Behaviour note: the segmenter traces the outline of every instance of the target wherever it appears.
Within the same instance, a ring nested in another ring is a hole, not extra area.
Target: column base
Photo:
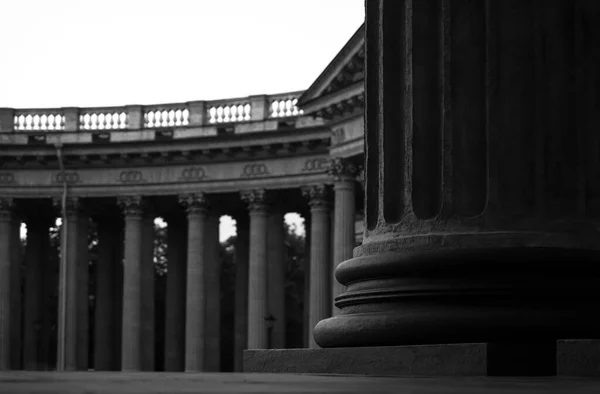
[[[247,373],[288,373],[399,376],[551,376],[561,375],[565,376],[596,377],[600,376],[600,339],[596,340],[562,340],[557,342],[537,343],[477,343],[403,346],[301,349],[249,350],[244,351],[244,360],[243,371]]]

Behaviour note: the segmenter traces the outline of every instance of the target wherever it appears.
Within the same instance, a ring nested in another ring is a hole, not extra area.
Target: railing
[[[87,131],[109,131],[208,126],[226,123],[259,122],[273,119],[298,117],[303,115],[303,111],[297,107],[298,97],[303,93],[301,91],[271,95],[261,95],[230,99],[143,106],[135,105],[116,107],[33,109],[22,109],[0,108],[0,132],[13,131],[71,132],[80,130]]]

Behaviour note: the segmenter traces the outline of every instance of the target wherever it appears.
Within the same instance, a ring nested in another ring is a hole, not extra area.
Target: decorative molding
[[[191,194],[181,195],[178,200],[181,205],[185,208],[188,215],[192,215],[196,214],[205,213],[207,210],[209,205],[208,196],[204,193],[189,193]]]
[[[301,190],[303,196],[308,199],[309,206],[312,208],[325,208],[329,206],[329,190],[326,184],[319,184],[317,185],[311,185],[302,187]]]
[[[242,201],[246,203],[250,212],[265,212],[268,210],[269,200],[267,191],[264,189],[254,189],[256,190],[244,191],[240,193]]]
[[[267,165],[263,163],[253,163],[249,164],[246,164],[243,168],[242,172],[239,177],[246,178],[250,178],[259,177],[263,176],[270,175]]]
[[[11,185],[16,183],[15,180],[14,174],[10,172],[0,172],[0,185]]]
[[[137,184],[146,182],[141,171],[139,170],[124,170],[126,171],[122,171],[119,175],[119,182],[129,184]]]
[[[136,195],[134,196],[121,196],[117,197],[117,203],[126,217],[143,218],[144,209],[145,205],[144,200],[140,195]]]
[[[328,170],[330,166],[330,159],[323,157],[318,158],[312,158],[306,160],[303,167],[301,171],[304,172],[322,172]]]
[[[61,171],[54,175],[53,182],[62,184],[65,183],[70,184],[74,184],[81,183],[79,174],[76,172],[67,172]]]
[[[181,175],[179,179],[180,181],[189,182],[195,182],[203,180],[207,177],[206,174],[206,170],[202,167],[189,167],[182,170]]]
[[[334,177],[335,180],[342,180],[355,179],[359,172],[359,168],[355,165],[346,159],[338,157],[334,157],[336,158],[331,159],[331,164],[328,170],[329,174]]]
[[[334,129],[332,132],[332,142],[333,144],[337,144],[343,142],[345,139],[345,129],[342,127],[341,127]]]

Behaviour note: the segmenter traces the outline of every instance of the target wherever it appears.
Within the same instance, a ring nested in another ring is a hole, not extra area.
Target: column
[[[0,371],[5,371],[11,369],[11,269],[11,262],[12,238],[11,223],[13,219],[13,212],[14,203],[12,199],[3,197],[0,201]]]
[[[78,310],[77,305],[78,295],[77,291],[78,283],[77,273],[79,260],[78,247],[78,238],[80,222],[79,215],[82,207],[79,198],[68,198],[64,207],[66,217],[61,226],[61,271],[59,275],[59,305],[58,328],[58,361],[57,366],[59,371],[75,371],[78,366],[77,345]],[[60,200],[53,201],[62,211],[63,207]]]
[[[249,242],[249,217],[241,214],[235,217],[237,234],[236,236],[235,251],[236,280],[235,291],[235,319],[234,323],[235,339],[234,372],[243,372],[243,351],[247,349],[248,319],[248,286]]]
[[[44,222],[36,218],[27,218],[27,244],[25,254],[25,283],[23,329],[24,349],[23,347],[24,370],[36,370],[41,369],[39,353],[41,341],[42,315],[42,266],[48,262],[44,250],[44,236],[48,236],[48,232]]]
[[[78,278],[77,291],[77,359],[78,370],[85,371],[89,370],[89,260],[89,215],[81,213],[79,217],[79,221],[77,245],[78,263],[77,274]]]
[[[267,258],[267,196],[265,190],[254,190],[241,193],[242,200],[248,204],[250,219],[249,273],[248,306],[248,330],[247,345],[248,349],[268,349],[268,335],[266,318],[268,317]]]
[[[165,372],[179,372],[184,371],[185,349],[185,320],[186,298],[186,266],[187,236],[185,216],[173,214],[167,218],[168,227],[167,232],[167,257],[168,265],[166,290],[165,333]]]
[[[311,225],[310,214],[304,214],[305,220],[304,224],[305,230],[305,241],[304,262],[304,266],[303,311],[303,347],[308,349],[312,333],[312,328],[309,328],[310,281],[310,266],[311,244]]]
[[[154,218],[156,216],[147,210],[142,221],[142,240],[141,293],[142,300],[141,302],[142,324],[141,332],[142,350],[142,371],[155,371],[155,337],[154,333],[155,317],[155,308],[154,283],[155,279],[154,254],[154,243],[155,237]]]
[[[279,207],[269,212],[268,221],[268,254],[267,258],[268,262],[268,293],[269,313],[274,319],[271,335],[271,339],[270,348],[277,349],[285,348],[286,330],[285,299],[285,282],[286,264],[284,245],[284,215],[282,209]]]
[[[315,185],[302,188],[303,195],[309,199],[311,222],[310,273],[309,318],[309,332],[312,333],[314,328],[319,321],[331,316],[331,293],[332,277],[330,258],[329,202],[327,200],[327,185]],[[309,344],[309,348],[318,348],[313,335],[309,333]]]
[[[113,267],[115,272],[114,279],[115,283],[114,292],[114,300],[113,318],[114,322],[113,337],[114,344],[113,351],[113,363],[114,369],[118,371],[122,369],[122,351],[123,315],[124,275],[125,247],[125,225],[124,221],[120,221],[120,229],[117,233],[118,240],[115,252],[114,265]]]
[[[181,196],[179,201],[186,208],[188,221],[187,266],[186,283],[186,316],[185,339],[185,372],[201,372],[205,370],[205,332],[206,310],[205,263],[206,222],[207,212],[207,197],[202,193]]]
[[[20,235],[21,220],[18,216],[13,215],[11,226],[12,227],[10,257],[10,261],[11,269],[10,276],[11,310],[10,315],[11,327],[10,342],[11,364],[11,369],[18,370],[23,368],[22,363],[22,299],[21,288],[22,284],[21,265],[21,255],[22,247]]]
[[[598,219],[600,215],[600,119],[597,114],[600,98],[597,91],[600,57],[598,16],[600,3],[592,1],[512,2],[493,0],[482,2],[443,2],[375,0],[366,3],[366,229],[363,244],[356,249],[355,257],[338,265],[336,278],[348,288],[336,301],[343,313],[319,323],[315,330],[316,341],[323,347],[413,345],[448,343],[540,343],[554,354],[558,338],[598,338],[597,296],[600,280],[596,270],[600,255]],[[556,366],[551,357],[526,364],[539,372],[540,361],[549,374]]]
[[[142,343],[142,263],[143,259],[142,252],[143,228],[143,199],[139,196],[128,196],[117,199],[123,211],[125,219],[125,245],[124,252],[122,318],[122,371],[142,371],[142,346],[147,345]]]
[[[205,248],[205,274],[206,298],[205,343],[205,371],[210,372],[220,372],[220,335],[221,319],[220,296],[220,259],[219,226],[220,220],[219,215],[215,212],[210,212],[206,221]]]
[[[97,221],[98,244],[98,258],[95,269],[95,279],[96,283],[95,300],[94,355],[94,371],[110,371],[116,369],[114,362],[116,348],[114,335],[116,322],[115,313],[116,296],[115,291],[117,287],[115,282],[117,249],[120,241],[120,228],[115,223],[117,219],[101,219]]]
[[[356,218],[355,211],[355,177],[357,173],[357,169],[353,164],[342,158],[334,158],[329,172],[334,178],[334,197],[335,201],[334,205],[333,224],[334,229],[333,238],[333,273],[341,262],[352,258],[353,252],[355,245],[355,222]],[[336,280],[334,275],[332,275],[332,301],[344,290],[343,286]],[[332,311],[334,316],[338,314],[340,310],[332,303]]]

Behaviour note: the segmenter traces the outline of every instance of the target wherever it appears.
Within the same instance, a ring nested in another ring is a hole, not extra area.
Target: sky
[[[239,97],[257,94],[270,94],[307,89],[364,21],[364,0],[58,0],[0,0],[0,107],[25,108],[112,106],[135,104],[152,104]],[[231,218],[222,217],[220,236],[223,240],[236,231]],[[297,224],[303,233],[303,227],[298,215],[286,215],[286,222]]]

